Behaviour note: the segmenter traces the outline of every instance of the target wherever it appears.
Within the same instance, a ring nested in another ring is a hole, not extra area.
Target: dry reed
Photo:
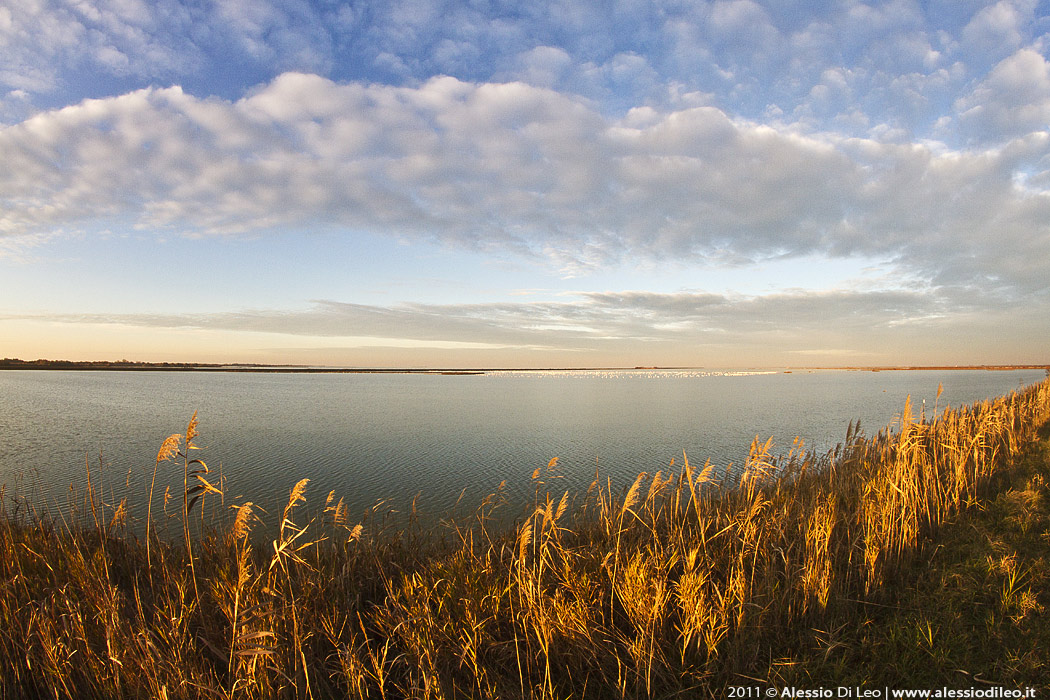
[[[556,459],[533,474],[537,493],[527,512],[511,530],[493,529],[489,515],[500,498],[487,500],[472,523],[453,523],[446,532],[388,531],[372,514],[355,523],[343,502],[330,493],[323,514],[306,522],[296,520],[308,484],[304,478],[292,488],[269,550],[256,549],[258,512],[250,502],[235,507],[228,529],[190,531],[191,510],[204,495],[222,493],[203,461],[190,458],[198,420],[163,442],[155,465],[176,460],[183,472],[181,548],[157,537],[148,506],[143,543],[125,527],[126,504],[84,529],[10,511],[0,494],[0,698],[133,697],[309,698],[616,697],[713,696],[719,688],[747,677],[771,681],[786,648],[809,644],[830,652],[839,622],[885,601],[886,587],[951,514],[973,505],[1050,416],[1050,382],[998,399],[916,420],[907,405],[897,425],[866,439],[851,423],[845,444],[825,456],[806,452],[799,442],[786,457],[774,456],[772,443],[755,440],[741,472],[716,476],[711,462],[696,470],[685,455],[676,474],[641,474],[621,496],[597,477],[585,497],[550,490],[558,477]],[[1026,573],[1017,569],[1001,595],[1020,611]],[[93,485],[88,496],[104,516],[102,497]]]

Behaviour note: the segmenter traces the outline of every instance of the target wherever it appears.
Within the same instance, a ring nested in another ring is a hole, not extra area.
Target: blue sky
[[[377,366],[772,366],[1048,362],[1050,314],[1050,3],[1029,0],[892,2],[753,0],[702,2],[337,2],[330,0],[21,0],[0,5],[0,355],[27,358],[230,361]]]

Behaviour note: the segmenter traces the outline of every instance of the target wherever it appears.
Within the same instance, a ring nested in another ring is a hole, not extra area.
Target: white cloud
[[[913,0],[787,3],[764,0],[722,0],[695,4],[618,2],[611,5],[545,0],[509,12],[505,3],[391,1],[339,6],[302,0],[218,0],[205,4],[175,0],[56,0],[13,4],[0,12],[0,90],[21,89],[70,101],[108,91],[177,83],[230,98],[249,85],[288,70],[420,86],[435,75],[449,74],[471,82],[524,82],[586,97],[605,117],[614,118],[641,104],[675,109],[674,94],[699,94],[731,115],[758,119],[773,105],[817,131],[834,127],[859,136],[881,123],[910,137],[928,135],[930,127],[965,86],[973,86],[996,61],[1037,39],[1040,27],[1033,0],[1006,0],[974,10],[975,2],[923,6]],[[841,70],[845,85],[827,82],[828,71]],[[4,110],[0,115],[10,123],[25,112]],[[55,99],[35,99],[36,104],[55,104]]]
[[[333,66],[334,46],[329,26],[340,27],[337,11],[330,18],[305,0],[262,1],[226,0],[203,4],[172,0],[158,0],[148,3],[137,0],[53,0],[49,2],[17,2],[0,9],[0,86],[44,94],[81,90],[98,78],[133,78],[139,85],[212,71],[228,71],[231,63],[256,63],[267,71],[302,70],[325,72]]]
[[[282,2],[259,2],[255,0],[219,0],[216,4],[215,26],[230,34],[228,39],[239,45],[247,55],[271,69],[281,70],[307,70],[324,72],[332,66],[333,43],[325,18],[305,0],[286,0]]]
[[[0,233],[18,235],[95,218],[132,215],[141,228],[228,234],[320,223],[399,236],[421,236],[492,251],[545,255],[572,272],[627,259],[743,261],[783,255],[861,255],[896,258],[899,268],[943,281],[1034,289],[1046,287],[1041,260],[1050,259],[1050,194],[1037,187],[1050,152],[1045,132],[1015,139],[997,148],[966,151],[797,132],[789,125],[776,128],[733,118],[715,107],[631,112],[622,122],[603,117],[584,101],[520,83],[474,84],[445,77],[411,88],[335,83],[315,75],[287,73],[236,102],[192,97],[177,88],[144,90],[43,113],[0,131],[0,159],[9,166],[0,174]],[[1027,254],[1020,264],[1007,263],[1019,249]]]
[[[955,104],[962,125],[969,133],[985,139],[1006,138],[1050,128],[1050,63],[1037,51],[1026,48],[1018,51],[999,63],[971,93],[959,99]]]
[[[306,227],[435,240],[503,256],[524,255],[577,277],[616,264],[742,265],[754,260],[847,257],[885,261],[896,284],[918,280],[954,302],[976,296],[1026,303],[1044,299],[1050,287],[1050,63],[1035,0],[976,2],[715,0],[703,3],[551,0],[522,4],[399,0],[338,5],[304,0],[29,0],[0,6],[0,125],[0,223],[0,255],[16,258],[106,218],[135,223],[147,236],[269,234]],[[574,343],[621,335],[642,342],[721,325],[714,307],[691,311],[697,300],[621,296],[615,313],[608,298],[589,297],[541,312],[543,333],[560,328]],[[464,331],[500,327],[496,342],[535,346],[522,309],[430,310],[441,318],[453,314]],[[387,333],[399,323],[426,335],[422,318],[394,308],[342,314]],[[758,328],[775,299],[727,299],[718,302]],[[847,298],[860,307],[898,304],[891,296]]]
[[[979,10],[962,30],[961,38],[973,48],[991,54],[1004,54],[1019,47],[1023,38],[1022,25],[1026,15],[1031,16],[1034,2],[1012,2],[1008,0],[1001,0]]]
[[[532,85],[543,87],[555,87],[562,79],[572,62],[570,55],[563,48],[548,46],[537,46],[522,54],[520,59],[522,64],[520,75],[522,79]]]
[[[711,31],[713,35],[723,39],[740,41],[753,45],[760,45],[777,38],[778,32],[770,20],[769,16],[761,6],[752,0],[717,0],[711,6],[709,21]]]

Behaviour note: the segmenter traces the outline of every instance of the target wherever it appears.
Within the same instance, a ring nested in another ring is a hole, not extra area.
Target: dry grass
[[[897,425],[868,439],[851,426],[846,443],[828,455],[811,454],[799,442],[785,457],[774,457],[772,443],[755,441],[742,471],[717,474],[709,463],[697,469],[686,457],[667,474],[642,475],[621,495],[597,477],[585,496],[557,491],[557,460],[535,471],[536,497],[513,529],[490,525],[501,494],[486,499],[472,520],[422,532],[417,525],[394,531],[373,514],[356,523],[333,493],[315,517],[302,518],[308,481],[295,484],[270,541],[263,541],[257,510],[249,502],[226,509],[228,526],[204,527],[191,510],[207,495],[223,494],[202,460],[190,458],[198,423],[164,441],[155,464],[182,471],[181,545],[158,538],[148,507],[143,540],[124,527],[126,504],[116,504],[107,520],[102,496],[90,488],[91,527],[71,527],[0,503],[0,698],[456,698],[460,697],[557,698],[720,697],[721,688],[750,679],[775,684],[801,678],[852,678],[835,660],[851,648],[850,631],[868,629],[872,610],[888,606],[928,540],[957,515],[988,502],[992,485],[1050,417],[1050,382],[926,420],[906,407]],[[1031,587],[1043,570],[1003,557],[994,560],[997,620],[1029,620],[1045,603]],[[1007,501],[1011,514],[1045,510],[1045,481]],[[916,629],[915,646],[940,654],[938,631],[928,617]],[[1015,682],[1029,669],[1021,659]]]

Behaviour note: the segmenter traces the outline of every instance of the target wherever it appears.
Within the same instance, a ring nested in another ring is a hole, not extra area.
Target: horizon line
[[[334,365],[309,365],[231,362],[222,363],[115,360],[70,360],[1,358],[0,369],[15,370],[21,369],[28,370],[120,370],[127,371],[142,370],[325,373],[463,373],[553,371],[721,371],[728,370],[805,371],[828,370],[877,371],[962,370],[1010,370],[1043,369],[1050,371],[1050,363],[930,364],[858,365],[808,365],[674,366],[652,365],[617,366],[483,367],[373,367]]]

